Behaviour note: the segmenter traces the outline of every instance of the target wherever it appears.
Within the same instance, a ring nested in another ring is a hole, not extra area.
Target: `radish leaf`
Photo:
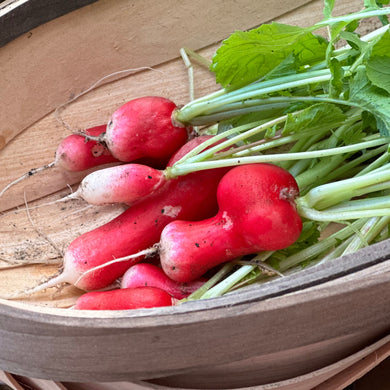
[[[324,123],[329,128],[339,126],[346,118],[346,117],[342,110],[333,104],[323,103],[319,103],[311,106],[302,111],[299,115],[295,115],[289,114],[283,131],[283,135],[300,132],[305,132],[310,131],[315,132],[324,127]]]
[[[368,111],[375,116],[378,128],[378,129],[382,135],[386,136],[390,135],[390,95],[385,90],[372,85],[366,74],[366,70],[364,66],[360,66],[357,70],[355,77],[352,80],[350,84],[350,100],[355,103],[357,103],[364,109]]]
[[[372,84],[380,88],[385,89],[390,94],[390,57],[384,56],[377,56],[375,57],[371,57],[367,63],[367,75]]]
[[[332,16],[331,12],[332,13],[335,3],[335,0],[325,0],[324,2],[324,6],[323,10],[324,18],[327,19],[331,17]]]
[[[211,69],[215,74],[217,83],[228,89],[235,89],[260,79],[280,64],[291,54],[294,54],[295,63],[298,67],[317,62],[323,60],[327,46],[326,40],[313,34],[304,28],[276,23],[270,23],[249,31],[237,31],[224,41],[213,57]]]

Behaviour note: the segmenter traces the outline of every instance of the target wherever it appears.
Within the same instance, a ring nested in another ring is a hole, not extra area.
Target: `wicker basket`
[[[349,256],[261,286],[253,286],[221,298],[194,302],[176,307],[125,312],[80,313],[67,309],[82,292],[69,286],[58,292],[48,291],[20,301],[0,300],[0,369],[4,371],[4,379],[18,388],[16,383],[30,380],[36,388],[103,389],[189,388],[198,389],[234,388],[283,389],[337,388],[320,386],[380,348],[384,359],[388,354],[390,279],[390,242],[386,241]],[[177,102],[187,102],[187,71],[178,55],[180,47],[187,46],[208,57],[214,52],[217,42],[235,29],[246,29],[271,19],[303,25],[321,17],[322,1],[243,1],[238,5],[234,2],[182,2],[175,0],[159,3],[148,0],[142,2],[100,0],[61,16],[67,9],[57,13],[55,19],[35,27],[27,24],[33,20],[43,20],[42,2],[21,2],[5,1],[0,7],[0,20],[5,26],[12,25],[13,33],[0,49],[0,66],[3,82],[0,93],[3,103],[0,113],[0,188],[30,169],[51,162],[57,143],[71,131],[104,123],[115,108],[133,97],[152,94],[166,96]],[[47,259],[49,263],[10,268],[6,261],[0,261],[0,295],[37,284],[44,277],[56,272],[59,265],[51,262],[75,236],[110,219],[121,211],[121,206],[87,209],[77,202],[65,207],[56,204],[34,209],[35,205],[57,199],[81,179],[81,174],[66,174],[56,168],[36,175],[9,190],[0,201],[1,220],[0,249],[2,259],[20,262]],[[208,71],[196,66],[195,73],[196,94],[202,95],[216,88]],[[340,12],[360,7],[360,0],[343,1]],[[26,8],[37,18],[24,19]],[[14,209],[29,206],[29,212]]]

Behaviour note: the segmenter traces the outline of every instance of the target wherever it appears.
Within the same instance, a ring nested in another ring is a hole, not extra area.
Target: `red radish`
[[[145,256],[137,253],[151,247],[155,243],[159,241],[161,232],[166,225],[176,219],[200,220],[215,214],[217,210],[216,191],[220,179],[229,168],[219,168],[206,171],[195,172],[178,178],[169,180],[150,195],[141,200],[108,223],[84,234],[75,239],[68,247],[64,256],[62,273],[46,282],[26,292],[31,293],[62,283],[71,283],[84,290],[97,290],[102,289],[110,285],[132,265],[141,261]],[[134,254],[134,258],[127,261],[119,262],[86,274],[89,270],[102,265],[116,258],[120,258]],[[194,146],[210,138],[206,136],[193,139],[190,143]],[[171,164],[177,160],[173,156]]]
[[[129,268],[125,273],[121,281],[121,288],[132,288],[144,286],[155,287],[159,288],[167,292],[175,298],[179,300],[185,298],[198,289],[205,283],[206,279],[201,278],[189,283],[178,283],[168,278],[161,268],[155,265],[147,263],[138,263]]]
[[[172,122],[172,114],[177,108],[174,102],[166,98],[154,96],[146,96],[129,101],[117,109],[112,115],[107,125],[106,133],[98,139],[105,143],[112,154],[118,159],[124,162],[128,162],[147,157],[163,159],[167,162],[171,157],[181,146],[187,142],[189,135],[189,131],[184,125],[178,124]]]
[[[205,220],[196,222],[179,220],[172,222],[165,227],[161,235],[160,244],[160,256],[162,268],[168,277],[179,282],[188,282],[199,277],[214,266],[241,256],[266,250],[278,250],[289,246],[297,240],[302,228],[302,221],[296,209],[294,200],[299,192],[295,179],[285,170],[277,166],[269,164],[249,164],[232,168],[220,181],[217,192],[219,211],[215,216]]]
[[[52,162],[41,167],[32,169],[6,186],[0,193],[0,197],[12,186],[37,173],[53,167],[59,167],[68,171],[81,171],[101,165],[119,161],[115,157],[114,158],[105,146],[95,141],[87,141],[83,135],[72,134],[61,141],[55,153],[55,160]],[[99,136],[105,131],[106,125],[102,125],[86,129],[84,133],[93,136]]]
[[[54,165],[62,168],[68,171],[82,171],[90,168],[109,163],[118,161],[109,151],[104,145],[95,141],[86,141],[84,136],[76,134],[72,134],[61,141],[56,151]],[[93,136],[98,136],[105,132],[106,125],[101,125],[85,130],[85,134]]]
[[[82,199],[90,204],[97,205],[101,205],[117,203],[124,203],[131,204],[152,193],[165,183],[164,172],[141,164],[125,164],[98,170],[91,173],[84,178],[75,192],[57,201],[65,201],[69,199]]]
[[[91,292],[81,295],[77,300],[74,309],[83,310],[127,310],[145,308],[150,308],[167,306],[171,306],[175,304],[175,299],[165,291],[154,287],[141,287],[137,288],[133,288],[119,289],[107,291]]]

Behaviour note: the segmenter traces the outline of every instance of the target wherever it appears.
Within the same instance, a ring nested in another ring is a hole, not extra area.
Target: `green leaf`
[[[376,0],[364,0],[364,6],[367,8],[377,8],[377,4]]]
[[[217,83],[228,89],[236,89],[262,78],[285,60],[290,54],[294,54],[296,66],[302,66],[324,60],[327,43],[323,38],[313,34],[304,28],[276,23],[262,25],[258,28],[246,32],[237,31],[224,41],[213,57],[210,69],[215,73]]]
[[[362,128],[365,129],[376,130],[376,120],[374,116],[374,115],[367,111],[364,111],[362,114]]]
[[[305,109],[298,115],[289,114],[283,131],[283,135],[294,133],[311,131],[313,132],[323,128],[325,124],[329,128],[339,125],[347,118],[340,108],[330,103],[320,103],[311,106]]]
[[[325,0],[324,3],[323,14],[325,19],[332,17],[332,12],[335,4],[335,0]]]
[[[375,43],[372,48],[371,56],[389,56],[390,58],[390,33],[388,29]]]
[[[298,73],[299,69],[298,64],[296,57],[293,53],[290,53],[286,58],[268,73],[266,74],[264,78],[267,79],[272,79]]]
[[[332,97],[337,97],[340,95],[343,90],[344,84],[343,79],[344,75],[344,71],[340,61],[336,60],[338,59],[332,58],[329,65],[332,73],[332,78],[330,82],[330,91],[329,95]]]
[[[367,43],[361,40],[359,36],[356,33],[347,31],[343,31],[339,33],[341,38],[346,40],[351,47],[359,51],[363,51],[367,45]]]
[[[375,117],[378,129],[383,136],[390,136],[390,95],[383,89],[372,85],[366,73],[366,70],[364,66],[360,66],[350,83],[350,92],[349,97],[350,101],[359,104],[360,107],[370,112]]]
[[[384,56],[377,56],[375,57],[371,57],[367,62],[366,67],[367,71],[367,75],[372,84],[387,91],[390,94],[390,57]]]
[[[320,224],[316,221],[304,221],[302,229],[300,236],[296,242],[290,246],[284,249],[276,251],[267,261],[270,266],[276,269],[280,269],[280,262],[286,258],[317,243],[320,238]]]
[[[349,23],[345,26],[345,31],[352,32],[356,30],[359,26],[359,22],[356,20],[353,21]]]
[[[368,2],[368,4],[372,4],[373,9],[374,8],[378,7],[382,7],[383,5],[387,5],[389,4],[389,0],[364,0]]]

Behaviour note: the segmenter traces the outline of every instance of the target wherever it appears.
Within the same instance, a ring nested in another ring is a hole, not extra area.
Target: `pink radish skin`
[[[169,306],[174,305],[176,301],[166,291],[152,287],[141,287],[137,288],[133,288],[119,289],[107,291],[93,292],[86,293],[78,298],[73,309],[82,310],[130,310],[144,308],[149,308]]]
[[[185,298],[198,289],[208,280],[203,277],[189,283],[178,283],[168,278],[161,268],[155,265],[147,263],[139,263],[129,268],[125,273],[121,281],[121,288],[132,288],[144,286],[157,287],[167,292],[175,298],[179,300]]]
[[[124,162],[133,161],[145,157],[149,157],[169,160],[174,153],[188,140],[188,129],[183,126],[174,125],[172,121],[172,114],[176,108],[175,103],[165,98],[154,96],[146,96],[129,101],[117,109],[112,115],[108,123],[105,135],[103,139],[111,153],[118,159]]]
[[[117,203],[124,203],[131,204],[152,193],[166,182],[163,171],[152,168],[146,165],[138,164],[125,164],[112,167],[101,169],[90,174],[85,177],[80,184],[77,191],[66,197],[60,200],[75,199],[82,199],[90,204],[97,205],[101,205]]]
[[[278,250],[288,247],[298,239],[302,228],[302,221],[296,210],[294,199],[298,196],[299,190],[294,178],[288,172],[281,168],[270,164],[250,164],[232,168],[220,181],[217,192],[219,211],[215,216],[205,220],[196,222],[177,220],[167,225],[162,232],[160,242],[160,256],[162,268],[168,277],[178,282],[189,282],[196,279],[215,266],[243,255],[255,253],[266,250]]]
[[[72,134],[61,141],[56,151],[54,165],[68,171],[81,171],[101,165],[118,161],[109,151],[104,145],[95,141],[86,141],[84,136],[75,134]],[[98,136],[105,132],[106,125],[101,125],[85,130],[85,134],[93,136]]]
[[[200,220],[214,215],[217,210],[216,192],[219,181],[228,168],[220,168],[206,171],[200,171],[168,181],[151,194],[138,202],[111,221],[93,230],[83,234],[72,241],[65,252],[62,273],[46,282],[28,291],[29,294],[63,283],[73,284],[80,289],[88,291],[103,289],[110,285],[118,278],[131,266],[141,261],[145,257],[141,254],[130,260],[115,263],[86,274],[91,269],[102,265],[114,259],[132,255],[149,248],[159,241],[162,230],[169,223],[177,219]],[[194,147],[210,137],[204,136],[189,141]],[[177,161],[174,156],[171,162]]]

